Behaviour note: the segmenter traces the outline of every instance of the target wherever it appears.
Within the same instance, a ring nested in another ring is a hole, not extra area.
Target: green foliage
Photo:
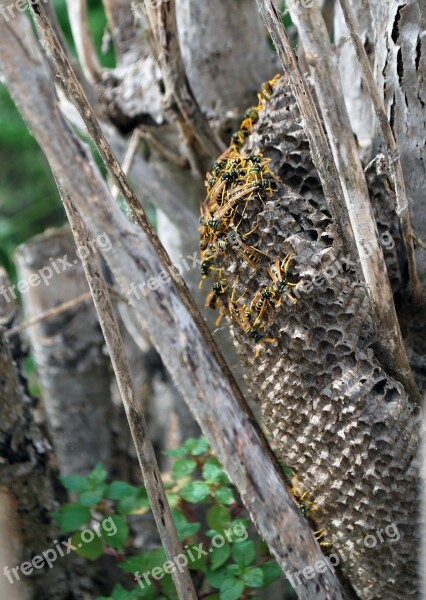
[[[48,228],[61,225],[66,221],[55,183],[46,160],[34,139],[31,135],[4,87],[0,84],[0,178],[2,182],[0,200],[0,264],[6,268],[12,279],[17,279],[12,259],[13,252],[17,246]],[[115,58],[111,43],[106,53],[102,53],[102,41],[106,27],[106,18],[102,3],[97,0],[88,0],[88,19],[90,32],[101,63],[104,67],[115,67]],[[76,55],[67,14],[66,0],[54,0],[53,4],[66,41],[72,54]]]
[[[217,459],[213,456],[206,438],[188,439],[183,446],[166,452],[172,459],[171,480],[166,486],[178,534],[184,548],[184,556],[178,557],[175,564],[168,562],[163,548],[139,551],[134,548],[132,535],[128,520],[131,515],[143,513],[150,508],[144,486],[134,486],[122,481],[107,482],[107,475],[102,465],[97,465],[88,476],[69,476],[61,478],[62,485],[73,495],[73,502],[63,506],[54,516],[63,534],[73,533],[72,540],[76,553],[90,560],[96,560],[105,552],[116,555],[118,567],[139,582],[129,590],[117,584],[109,596],[97,600],[134,600],[139,598],[173,600],[177,598],[172,578],[172,571],[185,561],[193,574],[196,587],[206,593],[210,586],[208,598],[214,600],[256,599],[256,589],[266,587],[283,576],[279,567],[271,558],[264,542],[254,536],[250,540],[247,528],[250,522],[236,492]]]

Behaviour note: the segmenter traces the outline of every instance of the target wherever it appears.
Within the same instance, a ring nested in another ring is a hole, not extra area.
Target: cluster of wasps
[[[252,130],[259,117],[259,113],[272,96],[274,86],[279,78],[279,74],[271,80],[264,83],[258,96],[259,105],[248,109],[239,130],[233,134],[230,147],[216,161],[206,179],[207,196],[202,205],[201,214],[201,283],[214,272],[215,281],[206,301],[206,308],[219,309],[218,325],[227,308],[230,316],[246,334],[252,338],[256,346],[256,357],[259,352],[259,342],[273,343],[275,339],[266,337],[266,330],[277,308],[281,307],[283,296],[289,297],[293,303],[297,300],[289,293],[288,288],[297,284],[287,281],[288,268],[293,257],[290,253],[283,259],[270,256],[258,249],[251,240],[256,228],[244,233],[240,229],[248,209],[259,208],[267,201],[278,188],[277,179],[268,166],[269,160],[259,153],[246,155],[241,152],[242,146]],[[262,265],[267,265],[267,271],[271,284],[262,286],[248,302],[243,301],[246,291],[236,299],[237,280],[229,290],[228,283],[222,276],[222,269],[216,266],[219,255],[231,248],[256,272]],[[228,302],[224,304],[223,299],[227,294]]]

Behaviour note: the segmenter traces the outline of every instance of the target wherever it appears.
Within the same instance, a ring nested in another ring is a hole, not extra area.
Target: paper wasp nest
[[[208,198],[202,209],[202,249],[204,285],[215,284],[206,303],[224,313],[245,368],[247,384],[272,435],[280,458],[296,472],[301,491],[308,491],[313,509],[310,515],[317,529],[326,528],[326,553],[340,553],[340,566],[362,599],[396,599],[418,596],[417,557],[419,552],[418,497],[420,416],[401,386],[382,369],[371,347],[375,334],[370,314],[368,297],[357,267],[343,253],[311,156],[298,110],[285,76],[264,86],[258,107],[248,110],[240,131],[233,137],[234,145],[208,176]],[[386,190],[379,176],[370,173],[369,183],[392,283],[396,288],[400,277],[396,255],[397,230]]]

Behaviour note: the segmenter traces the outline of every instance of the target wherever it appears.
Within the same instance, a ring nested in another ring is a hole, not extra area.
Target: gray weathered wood
[[[114,250],[105,256],[124,293],[130,297],[135,285],[160,274],[170,274],[172,280],[134,301],[134,308],[178,386],[210,441],[215,452],[238,489],[260,532],[283,569],[291,568],[299,570],[322,559],[320,548],[288,492],[279,468],[271,457],[265,440],[248,409],[202,319],[157,242],[153,244],[151,228],[145,231],[130,223],[114,204],[88,152],[72,133],[58,111],[48,72],[40,55],[28,24],[23,17],[8,26],[0,22],[1,73],[20,111],[45,153],[61,189],[71,198],[92,235],[107,232]],[[327,571],[308,581],[297,591],[302,599],[336,599],[344,597],[334,573]],[[15,34],[17,30],[26,32],[23,38]]]
[[[100,461],[111,472],[114,458],[113,445],[110,428],[112,412],[110,385],[112,375],[102,336],[95,312],[89,299],[60,314],[40,322],[27,330],[36,364],[50,431],[61,473],[65,475],[86,474]],[[16,252],[19,279],[26,283],[44,269],[47,276],[50,269],[51,276],[46,285],[40,278],[37,286],[27,285],[28,291],[22,294],[25,317],[30,319],[45,311],[88,291],[83,269],[77,256],[74,241],[68,228],[46,231],[23,245]],[[63,259],[71,264],[60,263]],[[59,272],[54,271],[54,264]]]
[[[291,15],[298,28],[301,40],[305,48],[307,60],[311,68],[316,91],[326,129],[339,175],[356,243],[363,274],[371,302],[371,308],[377,329],[380,333],[377,339],[377,345],[384,365],[406,388],[414,402],[421,403],[421,398],[409,364],[403,343],[382,251],[377,234],[377,230],[362,166],[358,154],[342,92],[341,86],[333,60],[330,40],[320,11],[315,1],[308,11],[295,0],[289,0],[288,4]]]

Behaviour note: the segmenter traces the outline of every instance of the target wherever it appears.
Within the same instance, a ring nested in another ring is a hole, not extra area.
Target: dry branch
[[[192,92],[186,75],[181,53],[177,28],[175,0],[170,0],[166,3],[162,1],[156,9],[147,3],[146,8],[156,46],[156,52],[166,87],[166,106],[175,116],[188,147],[191,152],[189,158],[192,166],[199,170],[201,175],[207,171],[218,154],[224,150],[223,144],[216,136],[202,112]],[[173,109],[176,104],[177,110]]]
[[[307,10],[296,0],[289,0],[288,5],[291,16],[298,28],[300,37],[305,47],[307,61],[311,68],[316,92],[342,186],[363,273],[370,299],[372,313],[378,333],[376,347],[385,368],[402,383],[414,401],[421,404],[421,398],[407,359],[398,322],[382,250],[378,239],[377,230],[362,166],[358,154],[342,92],[337,70],[334,65],[329,37],[321,12],[315,3]]]
[[[127,294],[151,277],[170,273],[172,280],[142,296],[134,305],[138,317],[149,333],[164,362],[208,438],[214,450],[239,491],[260,532],[283,569],[291,568],[298,571],[324,558],[319,547],[288,491],[279,467],[271,455],[266,442],[219,352],[200,314],[195,308],[184,286],[149,227],[144,231],[129,222],[114,203],[88,151],[74,135],[58,110],[50,78],[25,18],[21,16],[8,25],[0,22],[1,70],[5,82],[23,116],[45,153],[60,187],[72,200],[93,236],[106,232],[115,249],[105,257],[123,290]],[[345,597],[333,572],[327,571],[307,581],[298,589],[301,599],[339,599]],[[37,4],[38,13],[43,9]]]
[[[84,76],[90,83],[94,84],[98,82],[101,76],[101,69],[93,42],[90,34],[87,15],[87,0],[67,0],[67,5],[68,15],[75,45]]]
[[[165,491],[152,444],[147,434],[148,429],[141,405],[137,400],[133,381],[123,342],[113,308],[99,258],[93,249],[90,236],[69,196],[62,192],[62,198],[77,247],[87,247],[88,253],[82,257],[83,266],[109,353],[132,435],[150,504],[168,560],[173,561],[178,555],[183,554],[183,548],[180,542]],[[196,600],[196,595],[187,566],[180,570],[174,570],[172,576],[180,600]]]
[[[386,112],[385,108],[376,83],[369,59],[359,34],[357,23],[349,0],[340,0],[342,10],[365,81],[369,90],[388,154],[388,164],[395,191],[397,211],[400,217],[402,233],[406,251],[409,274],[412,287],[414,304],[422,301],[422,287],[418,277],[409,206],[407,198],[403,173],[398,148]]]

